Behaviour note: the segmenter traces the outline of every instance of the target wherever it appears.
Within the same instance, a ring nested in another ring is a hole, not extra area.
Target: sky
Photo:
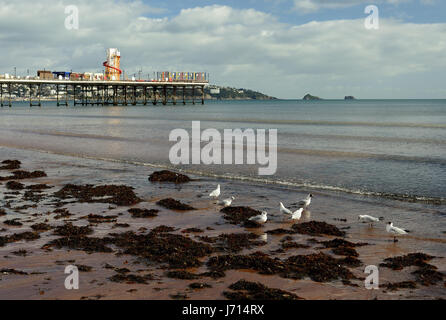
[[[372,2],[360,0],[255,0],[235,1],[190,0],[139,1],[123,0],[0,0],[0,73],[14,73],[14,66],[19,75],[33,74],[42,69],[55,71],[102,72],[106,48],[118,48],[121,53],[121,66],[129,76],[141,70],[143,78],[152,77],[155,71],[209,72],[211,84],[256,90],[279,98],[290,99],[301,98],[308,93],[327,99],[342,99],[349,94],[361,99],[432,98],[446,99],[446,0],[376,0]],[[371,13],[364,13],[368,5],[376,5],[379,15],[379,27],[370,29],[365,23]],[[65,11],[70,5],[78,9],[78,28],[73,28],[72,11]]]

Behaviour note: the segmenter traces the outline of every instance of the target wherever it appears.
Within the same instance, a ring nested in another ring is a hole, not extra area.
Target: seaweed
[[[155,172],[150,175],[149,180],[149,181],[154,182],[171,182],[176,184],[180,184],[190,182],[191,180],[188,176],[170,171],[166,170],[162,170],[164,171]]]
[[[164,199],[157,202],[157,205],[161,206],[167,209],[174,210],[182,211],[186,211],[197,210],[191,206],[182,203],[174,199],[170,198],[167,199]]]

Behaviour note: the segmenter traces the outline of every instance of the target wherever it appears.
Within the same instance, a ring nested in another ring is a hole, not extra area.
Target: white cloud
[[[354,6],[362,4],[366,5],[375,4],[388,4],[397,5],[401,3],[413,1],[414,0],[376,0],[372,2],[368,0],[294,0],[294,9],[301,13],[311,13],[316,12],[322,9],[332,9],[345,8]],[[419,0],[423,4],[431,4],[434,0]]]
[[[64,28],[64,3],[60,1],[53,5],[50,0],[10,2],[0,1],[0,46],[2,53],[0,72],[10,72],[15,65],[19,70],[62,69],[85,71],[101,71],[107,47],[118,47],[122,54],[122,67],[130,74],[142,68],[145,75],[150,72],[163,70],[182,71],[205,71],[211,73],[211,78],[218,84],[257,89],[284,98],[301,97],[308,92],[329,98],[353,94],[361,98],[386,97],[446,97],[446,90],[442,84],[446,66],[444,55],[446,48],[446,24],[411,24],[382,19],[380,30],[369,31],[365,29],[363,19],[316,22],[295,26],[282,23],[274,16],[254,10],[236,10],[227,6],[209,6],[183,10],[172,18],[150,18],[150,13],[155,11],[141,2],[113,1],[72,1],[80,7],[80,30],[71,32]]]

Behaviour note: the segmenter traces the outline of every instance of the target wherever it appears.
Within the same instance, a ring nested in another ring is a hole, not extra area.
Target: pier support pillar
[[[157,88],[155,85],[153,88],[153,105],[157,105]]]
[[[202,91],[202,105],[206,104],[205,103],[205,95],[204,86],[201,87]]]
[[[162,100],[163,105],[166,105],[167,103],[167,87],[165,84],[163,87],[163,102]]]
[[[192,104],[195,105],[195,86],[192,86]]]
[[[184,85],[183,88],[182,92],[183,98],[183,105],[186,105],[186,101],[185,96],[186,87]]]
[[[175,85],[173,88],[173,94],[172,99],[173,105],[176,105],[177,103],[176,98],[177,98],[176,96],[177,92],[177,88]]]

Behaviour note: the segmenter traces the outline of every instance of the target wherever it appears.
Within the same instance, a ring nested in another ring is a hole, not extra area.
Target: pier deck
[[[99,105],[103,106],[110,105],[118,106],[119,105],[146,105],[149,103],[156,105],[161,102],[164,106],[171,102],[174,106],[179,102],[184,104],[189,103],[196,104],[196,99],[203,104],[205,103],[205,97],[204,88],[209,82],[181,81],[168,82],[150,81],[96,81],[74,80],[41,80],[19,79],[0,79],[0,103],[1,107],[7,106],[12,107],[13,101],[12,96],[16,86],[23,86],[29,89],[29,93],[27,96],[30,106],[41,106],[42,94],[42,86],[51,86],[56,93],[57,106],[69,106],[71,100],[74,106],[79,105]]]

